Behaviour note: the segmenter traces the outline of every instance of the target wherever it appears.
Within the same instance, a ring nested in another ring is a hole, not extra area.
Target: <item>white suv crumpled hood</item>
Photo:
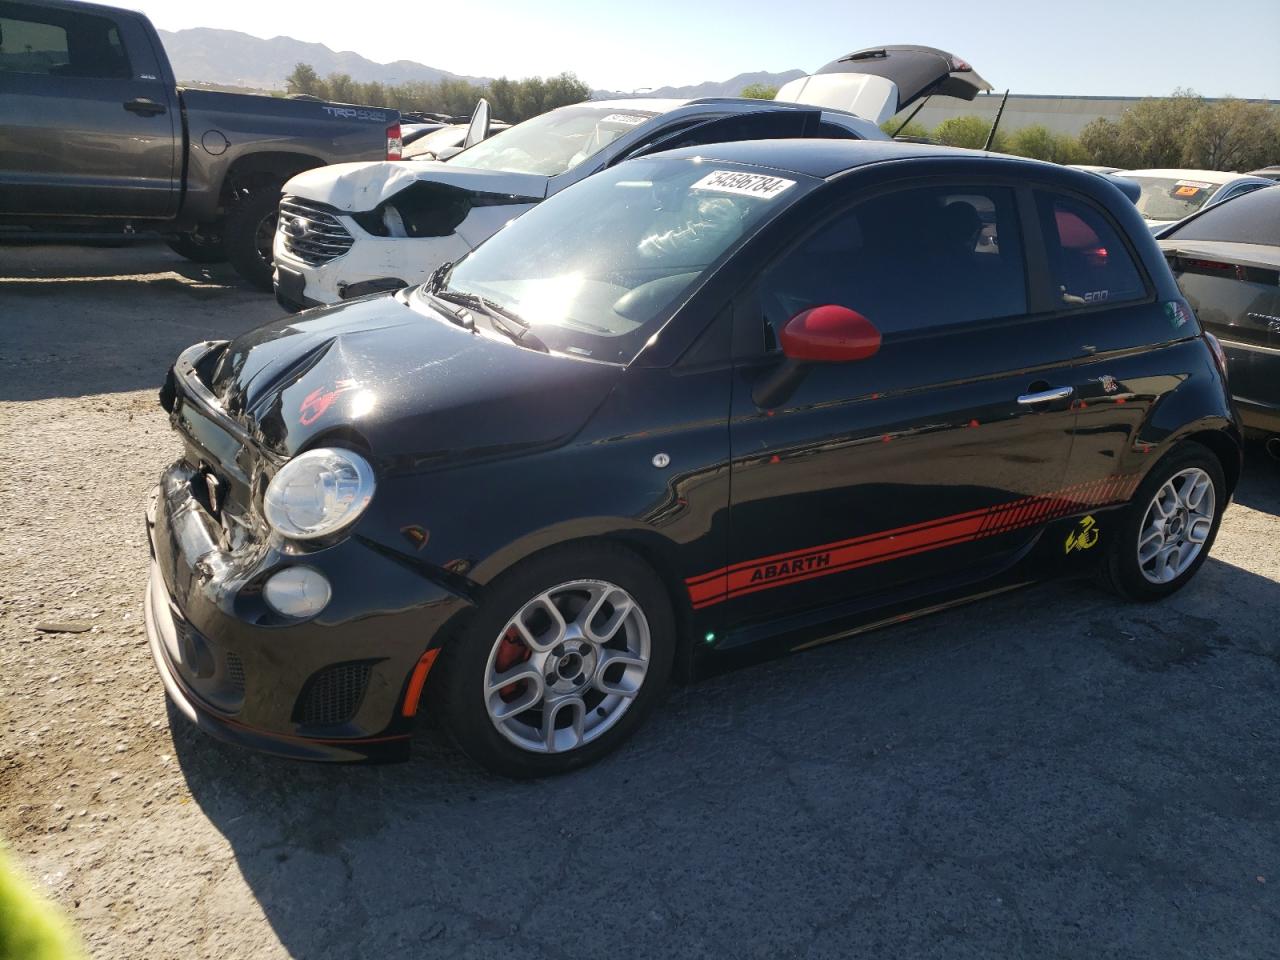
[[[414,182],[432,181],[475,191],[541,199],[546,195],[548,180],[544,175],[473,169],[458,164],[435,161],[384,161],[334,164],[305,171],[286,182],[283,189],[284,194],[323,203],[343,211],[354,212],[370,211]]]

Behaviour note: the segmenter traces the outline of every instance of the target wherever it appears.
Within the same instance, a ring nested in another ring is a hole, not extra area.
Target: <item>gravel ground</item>
[[[227,271],[196,268],[158,246],[117,249],[0,247],[0,831],[38,884],[71,915],[95,958],[455,957],[1049,957],[1256,958],[1275,955],[1280,921],[1280,721],[1276,707],[1280,686],[1280,470],[1255,452],[1212,557],[1192,586],[1161,606],[1126,606],[1084,584],[1045,585],[679,690],[625,750],[590,770],[546,783],[495,781],[454,754],[426,720],[413,761],[393,768],[317,767],[277,761],[219,745],[168,710],[144,640],[141,609],[147,554],[142,517],[145,494],[177,448],[154,396],[166,365],[190,341],[232,335],[276,313],[270,299],[237,287]],[[50,621],[86,632],[39,632]]]

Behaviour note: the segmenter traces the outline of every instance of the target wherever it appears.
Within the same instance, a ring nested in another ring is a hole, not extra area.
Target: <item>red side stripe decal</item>
[[[1138,483],[1137,475],[1128,475],[1075,485],[1045,495],[1021,498],[1007,503],[814,547],[781,553],[739,563],[685,580],[694,609],[699,609],[730,599],[773,588],[949,546],[981,539],[1070,515],[1084,508],[1126,500]]]

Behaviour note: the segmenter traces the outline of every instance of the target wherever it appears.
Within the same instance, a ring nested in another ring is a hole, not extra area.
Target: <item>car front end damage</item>
[[[391,162],[341,165],[309,171],[286,183],[273,243],[275,293],[279,304],[290,311],[340,302],[424,282],[437,267],[461,258],[508,222],[541,200],[546,190],[545,177],[450,169],[445,164],[426,162]]]
[[[443,626],[470,603],[456,583],[448,586],[371,540],[353,534],[304,545],[280,538],[263,519],[262,498],[270,474],[281,464],[244,423],[226,412],[203,380],[225,345],[203,342],[183,353],[162,391],[162,401],[185,445],[184,456],[164,472],[146,513],[151,555],[145,605],[146,629],[152,653],[170,700],[198,727],[219,738],[278,755],[309,760],[401,760],[408,756],[412,720]],[[301,570],[309,582],[327,584],[327,598],[316,611],[300,616],[284,615],[270,602],[268,584],[280,575],[293,576]]]

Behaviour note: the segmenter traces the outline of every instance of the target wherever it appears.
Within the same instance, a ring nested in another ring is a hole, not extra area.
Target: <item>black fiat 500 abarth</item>
[[[153,557],[146,609],[151,646],[169,696],[203,730],[232,741],[291,757],[333,760],[403,758],[420,704],[430,705],[469,756],[497,771],[521,777],[567,770],[611,751],[644,720],[669,683],[747,658],[794,650],[1051,575],[1094,573],[1132,600],[1158,600],[1183,586],[1205,560],[1241,467],[1240,438],[1216,343],[1202,332],[1135,207],[1103,178],[1049,164],[911,144],[789,140],[698,147],[626,162],[548,199],[426,285],[280,320],[230,341],[195,344],[177,360],[161,396],[186,451],[163,475],[149,514]]]

